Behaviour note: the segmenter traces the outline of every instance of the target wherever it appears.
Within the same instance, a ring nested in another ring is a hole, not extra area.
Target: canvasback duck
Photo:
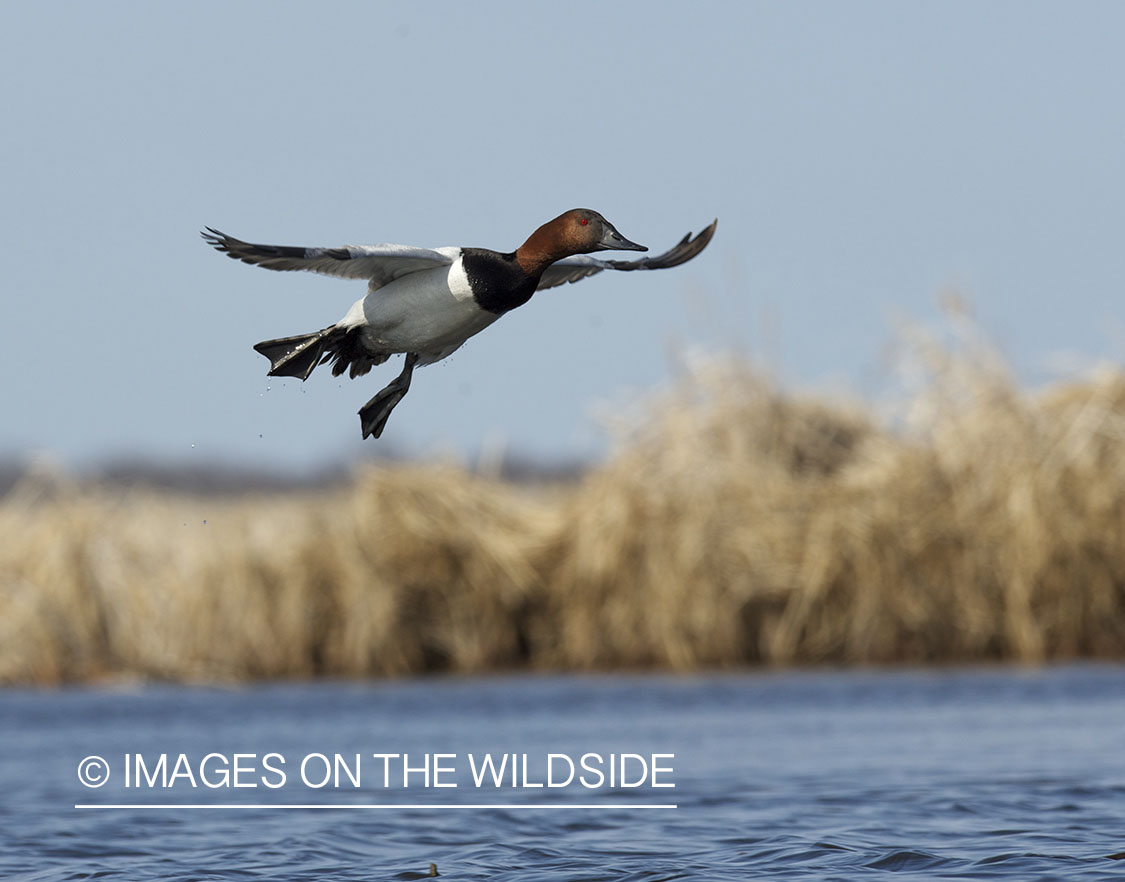
[[[717,220],[694,237],[689,233],[675,246],[661,255],[637,260],[601,260],[585,255],[602,250],[648,251],[627,239],[597,211],[575,208],[539,227],[516,251],[504,253],[476,247],[445,247],[430,249],[391,244],[313,248],[251,244],[209,227],[201,235],[210,245],[234,259],[277,271],[304,270],[345,278],[368,280],[368,293],[354,304],[340,321],[317,332],[263,341],[253,347],[272,362],[268,376],[291,376],[306,380],[317,365],[331,361],[333,375],[361,376],[399,352],[406,355],[403,371],[359,410],[363,437],[380,437],[392,410],[408,392],[414,368],[444,359],[507,312],[525,304],[536,291],[583,279],[607,269],[626,271],[675,267],[697,256],[716,232]]]

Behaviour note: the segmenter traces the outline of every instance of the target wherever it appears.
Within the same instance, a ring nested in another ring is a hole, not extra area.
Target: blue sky
[[[1061,353],[1078,365],[1125,358],[1125,113],[1125,5],[1110,3],[967,2],[610,4],[108,3],[6,5],[0,41],[0,202],[6,269],[0,319],[3,330],[0,456],[45,454],[76,467],[126,455],[197,464],[215,460],[297,468],[351,461],[376,449],[472,459],[484,445],[564,459],[599,454],[605,439],[597,419],[670,380],[680,351],[735,350],[766,364],[792,387],[871,389],[886,375],[885,351],[899,317],[934,321],[938,294],[952,288],[970,297],[982,322],[1029,382],[1041,382]],[[398,359],[365,379],[269,380],[252,343],[330,325],[364,292],[362,283],[251,268],[216,255],[197,236],[205,224],[253,241],[308,245],[385,242],[515,248],[540,223],[575,205],[599,209],[627,236],[658,251],[719,217],[718,235],[701,258],[675,271],[603,275],[542,294],[474,339],[445,363],[421,369],[380,442],[361,441],[356,409],[399,370]]]

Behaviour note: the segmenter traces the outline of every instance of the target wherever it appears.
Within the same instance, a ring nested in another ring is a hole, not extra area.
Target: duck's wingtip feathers
[[[698,233],[696,237],[696,241],[701,243],[699,247],[700,252],[711,241],[717,229],[718,219],[715,218],[712,223]]]
[[[236,256],[231,251],[231,245],[238,241],[217,229],[209,226],[205,226],[203,231],[199,231],[201,236],[207,244],[219,251],[227,254],[232,257]]]
[[[636,261],[609,261],[610,265],[617,269],[631,270],[636,269],[658,269],[669,268],[680,265],[694,258],[704,250],[711,240],[717,227],[717,217],[711,224],[693,236],[690,232],[672,248],[662,254]]]

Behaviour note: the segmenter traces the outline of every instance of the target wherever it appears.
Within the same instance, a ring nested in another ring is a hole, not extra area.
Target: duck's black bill
[[[599,246],[598,250],[613,250],[648,251],[647,247],[633,242],[625,238],[614,228],[610,224],[606,223],[605,230],[601,239],[598,244]]]

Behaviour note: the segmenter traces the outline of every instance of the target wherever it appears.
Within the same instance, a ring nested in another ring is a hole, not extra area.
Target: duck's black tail
[[[264,341],[255,345],[254,349],[272,361],[268,376],[287,376],[307,379],[326,354],[333,352],[346,334],[344,330],[332,326],[313,333]]]
[[[333,360],[333,374],[338,376],[347,369],[353,378],[367,373],[373,365],[382,363],[389,356],[372,354],[363,348],[356,328],[342,328],[334,325],[317,332],[264,341],[255,345],[254,349],[272,361],[268,376],[290,376],[305,380],[319,364]]]

